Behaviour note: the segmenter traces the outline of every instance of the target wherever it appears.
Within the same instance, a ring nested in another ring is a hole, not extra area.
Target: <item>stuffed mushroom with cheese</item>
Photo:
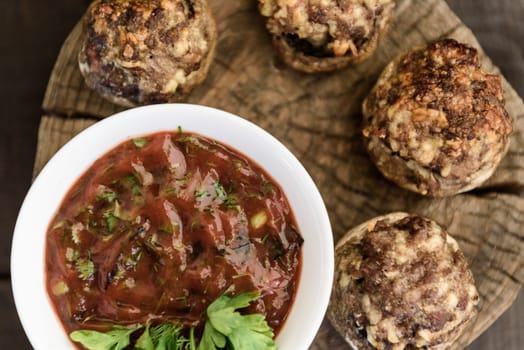
[[[385,177],[402,187],[425,195],[438,197],[451,195],[469,190],[478,186],[491,176],[509,147],[509,137],[512,130],[512,120],[506,111],[500,76],[482,72],[477,50],[452,39],[443,39],[413,50],[401,56],[389,64],[382,73],[376,84],[363,103],[363,133],[367,149],[373,161]]]
[[[84,17],[84,40],[78,58],[80,70],[85,79],[86,84],[111,102],[124,106],[132,106],[156,103],[183,101],[194,88],[203,82],[207,75],[214,53],[217,36],[215,22],[205,0],[95,0],[89,7]]]
[[[295,69],[309,73],[333,71],[361,61],[369,56],[374,52],[380,36],[386,29],[393,12],[394,0],[269,0],[258,0],[260,13],[267,18],[267,28],[273,38],[274,47],[282,60],[288,65]]]
[[[349,231],[337,244],[335,251],[335,279],[328,314],[331,323],[350,345],[357,350],[446,349],[457,339],[468,323],[475,315],[479,298],[471,272],[457,242],[433,221],[419,216],[405,213],[392,213],[368,221]]]

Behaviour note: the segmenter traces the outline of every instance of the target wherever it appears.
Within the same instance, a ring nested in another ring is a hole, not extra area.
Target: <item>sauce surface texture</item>
[[[207,306],[228,289],[234,294],[250,291],[259,291],[262,297],[247,309],[247,313],[263,313],[276,334],[284,322],[292,304],[300,273],[302,240],[285,195],[272,178],[260,167],[242,155],[223,145],[195,134],[180,131],[156,133],[124,142],[97,160],[83,175],[69,191],[48,228],[46,246],[46,269],[48,294],[67,332],[79,329],[108,330],[111,326],[176,320],[183,325],[195,327],[199,335],[205,321],[204,317]]]

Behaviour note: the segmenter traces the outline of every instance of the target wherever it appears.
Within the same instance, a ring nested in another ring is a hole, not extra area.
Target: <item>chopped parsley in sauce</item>
[[[160,132],[124,142],[96,161],[71,188],[49,226],[46,245],[47,290],[67,333],[80,329],[108,330],[116,326],[174,321],[194,329],[198,338],[203,332],[206,308],[232,286],[232,293],[257,292],[261,298],[247,309],[245,313],[262,313],[276,334],[284,322],[292,304],[300,273],[302,239],[285,195],[275,181],[260,167],[248,158],[224,145],[181,129],[177,132]]]

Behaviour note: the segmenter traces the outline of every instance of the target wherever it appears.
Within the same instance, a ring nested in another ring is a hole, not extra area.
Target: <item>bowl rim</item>
[[[276,340],[279,349],[307,349],[312,342],[324,318],[330,297],[334,271],[334,243],[328,213],[319,191],[310,175],[297,158],[280,141],[256,124],[234,114],[206,106],[179,103],[143,106],[123,111],[98,121],[73,137],[54,154],[35,179],[27,193],[19,211],[14,230],[11,248],[11,283],[16,308],[20,321],[29,340],[35,349],[48,349],[50,345],[43,345],[43,340],[61,336],[57,332],[59,328],[64,339],[54,341],[53,346],[56,350],[73,348],[51,304],[45,288],[45,233],[52,218],[66,193],[95,160],[126,140],[160,131],[175,130],[181,125],[184,131],[193,132],[218,141],[245,155],[266,170],[284,190],[302,234],[307,231],[300,224],[308,222],[307,230],[313,231],[309,224],[317,230],[305,240],[302,250],[302,270],[300,274],[299,284],[291,310]],[[268,150],[276,151],[278,156],[267,159],[258,158],[253,154],[266,154]],[[306,191],[295,190],[290,198],[289,187],[281,182],[297,182],[296,186]],[[254,147],[256,151],[238,145],[251,144],[256,141],[263,141],[263,147]],[[30,238],[36,227],[43,227],[43,220],[45,224],[44,234]],[[308,214],[297,213],[297,205],[304,207]],[[89,144],[95,151],[86,153],[83,148]],[[269,162],[275,162],[279,168],[268,169]],[[62,174],[56,172],[67,165],[71,167]],[[39,209],[38,214],[33,215],[35,209]],[[281,176],[287,172],[288,179]]]

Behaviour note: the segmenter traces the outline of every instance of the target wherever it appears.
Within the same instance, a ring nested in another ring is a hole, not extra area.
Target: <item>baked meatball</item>
[[[205,79],[214,54],[216,39],[216,29],[213,17],[205,1],[201,0],[95,0],[89,7],[84,17],[84,27],[85,37],[78,57],[80,69],[87,85],[112,102],[124,106],[183,101],[191,91]]]
[[[406,53],[389,64],[382,73],[378,81],[363,103],[363,133],[368,152],[374,162],[385,177],[405,188],[428,196],[446,196],[469,190],[479,185],[490,177],[508,149],[510,134],[512,130],[512,120],[505,109],[500,77],[484,73],[481,69],[477,51],[473,48],[451,39],[444,39]]]
[[[476,314],[476,307],[479,298],[471,272],[456,241],[434,222],[428,219],[404,213],[393,213],[370,220],[351,230],[338,242],[335,251],[335,279],[328,314],[329,319],[338,332],[357,350],[388,349],[394,350],[409,349],[446,349],[457,339],[470,319]]]
[[[358,62],[370,56],[376,47],[380,35],[385,29],[392,15],[394,6],[394,0],[259,0],[259,12],[267,18],[267,28],[273,37],[273,43],[279,55],[284,62],[295,69],[309,73],[333,71]]]

